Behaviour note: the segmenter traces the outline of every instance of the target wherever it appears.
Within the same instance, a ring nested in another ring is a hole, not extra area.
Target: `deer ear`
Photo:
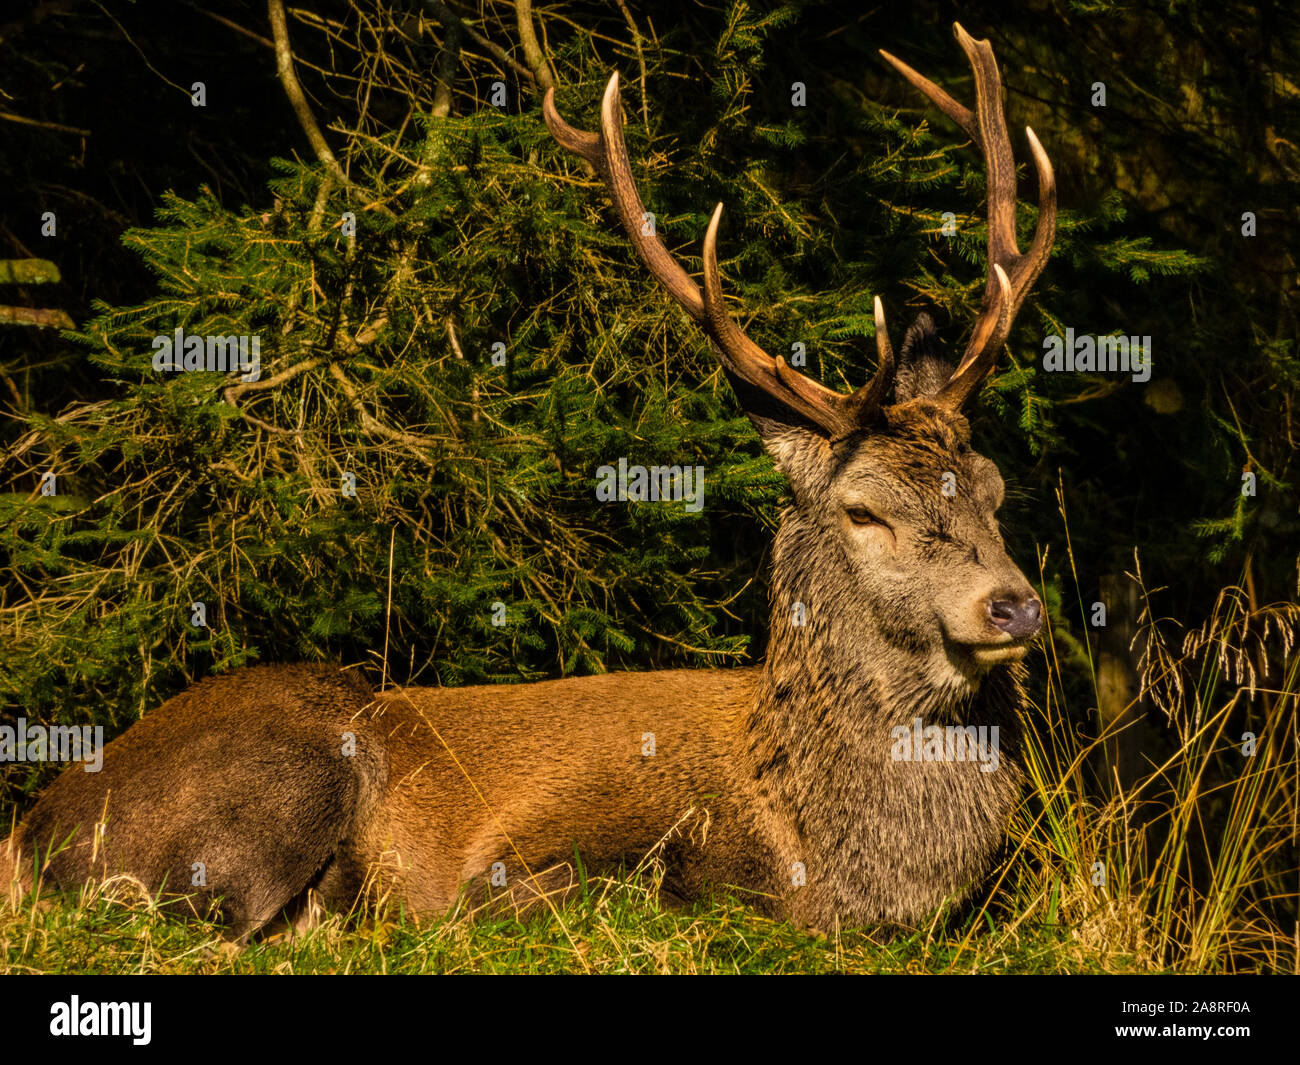
[[[804,463],[794,462],[795,454],[812,449],[828,448],[828,439],[826,431],[797,413],[764,390],[753,385],[723,367],[724,371],[743,409],[760,435],[766,449],[776,463],[779,470],[794,482],[797,471],[805,468]],[[793,485],[798,490],[802,485]]]
[[[941,356],[933,321],[927,313],[921,313],[907,331],[901,349],[895,383],[895,400],[900,403],[921,396],[933,396],[948,381],[954,371],[954,366]]]

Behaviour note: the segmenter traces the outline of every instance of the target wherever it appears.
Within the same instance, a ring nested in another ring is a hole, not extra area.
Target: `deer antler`
[[[1015,163],[1002,106],[1000,76],[989,40],[973,40],[959,23],[954,23],[954,33],[973,66],[976,92],[976,110],[973,114],[939,87],[883,49],[880,54],[962,128],[981,150],[988,174],[988,246],[989,274],[980,315],[962,361],[935,398],[953,409],[959,409],[990,372],[1008,336],[1012,322],[1033,283],[1046,264],[1055,237],[1056,195],[1053,166],[1033,130],[1025,127],[1038,176],[1040,206],[1039,217],[1032,244],[1025,254],[1019,252],[1016,237],[1016,178]]]
[[[602,101],[600,133],[588,133],[571,127],[559,116],[554,104],[554,90],[547,90],[542,111],[549,130],[562,146],[586,159],[599,172],[611,195],[619,217],[637,253],[653,275],[709,336],[723,365],[735,375],[772,396],[827,432],[832,445],[873,423],[883,405],[894,376],[895,362],[879,296],[874,305],[879,365],[871,381],[850,395],[841,394],[790,368],[780,356],[772,357],[746,336],[726,312],[717,262],[717,234],[722,215],[722,203],[715,208],[703,246],[704,282],[703,292],[657,238],[643,229],[644,205],[635,185],[623,133],[618,74],[612,74]]]

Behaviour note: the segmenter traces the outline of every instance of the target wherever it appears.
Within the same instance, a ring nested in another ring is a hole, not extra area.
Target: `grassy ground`
[[[422,930],[400,921],[370,921],[349,930],[338,917],[291,941],[257,943],[236,956],[217,949],[219,928],[199,922],[170,919],[145,906],[128,906],[91,893],[39,911],[8,912],[0,923],[1,970],[10,973],[815,973],[907,973],[928,972],[1073,973],[1140,970],[1132,959],[1104,956],[1086,948],[1063,927],[1021,927],[1011,931],[942,925],[890,940],[859,931],[816,937],[756,916],[752,910],[735,903],[700,906],[693,912],[668,912],[646,897],[640,884],[616,883],[553,914],[522,923],[514,920],[450,920]]]

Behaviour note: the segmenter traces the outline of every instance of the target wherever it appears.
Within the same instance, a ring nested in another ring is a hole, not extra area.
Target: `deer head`
[[[634,182],[623,133],[617,73],[607,83],[598,134],[579,131],[560,118],[548,89],[542,113],[557,142],[587,160],[602,177],[633,246],[652,275],[706,332],[743,406],[793,489],[794,507],[786,513],[776,546],[776,620],[783,616],[782,599],[798,598],[812,584],[838,620],[832,637],[860,648],[904,650],[936,685],[968,691],[992,665],[1020,659],[1041,622],[1041,603],[1006,552],[995,515],[1005,492],[995,464],[973,451],[963,407],[990,372],[1029,289],[1048,259],[1055,231],[1055,187],[1051,163],[1032,130],[1026,130],[1038,177],[1040,212],[1032,245],[1023,255],[1016,244],[1015,164],[1001,103],[1000,77],[990,43],[974,40],[957,24],[954,31],[974,70],[976,105],[974,113],[889,53],[881,54],[964,130],[983,153],[988,175],[988,277],[982,307],[965,351],[955,367],[940,357],[929,316],[918,317],[895,360],[879,296],[874,300],[878,366],[871,380],[849,396],[824,386],[761,350],[734,322],[725,309],[717,261],[717,238],[723,206],[716,207],[703,244],[703,286],[697,285],[655,236],[643,231],[644,206]],[[773,653],[779,653],[780,624],[774,625]]]

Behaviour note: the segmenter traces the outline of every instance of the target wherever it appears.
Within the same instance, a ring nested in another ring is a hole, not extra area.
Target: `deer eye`
[[[857,525],[867,525],[876,524],[888,528],[887,523],[883,522],[865,507],[858,505],[846,506],[846,512],[853,523]]]

